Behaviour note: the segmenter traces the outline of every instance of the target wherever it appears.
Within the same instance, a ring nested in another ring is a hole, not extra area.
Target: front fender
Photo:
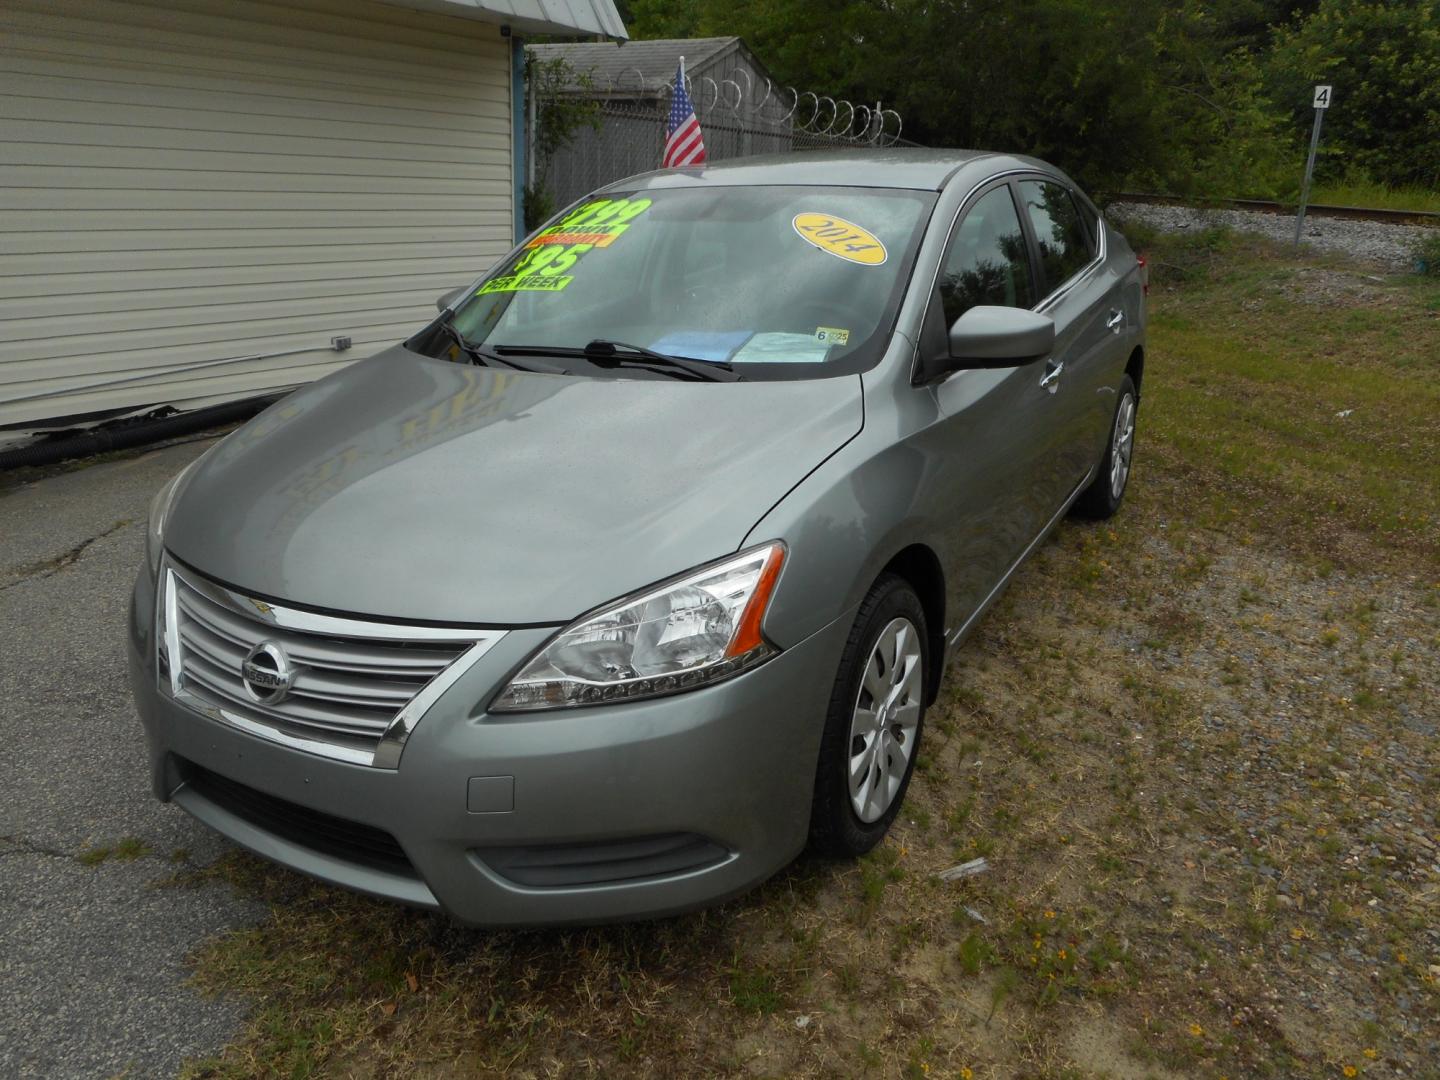
[[[917,542],[938,551],[939,526],[924,496],[934,465],[923,451],[896,438],[899,432],[918,429],[934,422],[939,412],[935,395],[927,390],[907,387],[878,417],[868,410],[864,430],[808,476],[757,522],[746,538],[745,545],[776,537],[784,538],[789,548],[785,569],[766,617],[765,631],[781,648],[802,640],[858,605],[886,565],[901,551]]]

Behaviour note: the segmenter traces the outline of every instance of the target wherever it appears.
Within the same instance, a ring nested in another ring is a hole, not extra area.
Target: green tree
[[[902,113],[906,136],[924,144],[1028,152],[1053,160],[1094,190],[1142,185],[1194,194],[1287,196],[1296,193],[1313,82],[1334,82],[1338,101],[1326,120],[1327,171],[1357,168],[1389,183],[1435,183],[1440,159],[1440,51],[1434,0],[775,0],[627,0],[635,37],[737,34],[742,36],[782,84],[867,104],[880,101]]]
[[[1268,73],[1270,96],[1298,129],[1310,128],[1313,84],[1326,83],[1335,86],[1333,104],[1325,117],[1319,173],[1333,178],[1357,171],[1391,185],[1416,184],[1440,188],[1440,0],[1387,0],[1383,2],[1323,0],[1309,19],[1278,31]]]
[[[544,62],[532,52],[527,51],[525,58],[526,98],[534,102],[534,123],[528,150],[535,160],[535,183],[525,187],[523,201],[524,225],[527,232],[536,228],[556,212],[555,201],[546,180],[554,154],[571,143],[584,126],[599,131],[602,122],[599,104],[591,97],[575,92],[593,89],[593,80],[588,72],[577,73],[561,56]]]
[[[619,0],[617,6],[622,18],[632,37],[638,39],[654,39],[696,36],[696,28],[699,24],[703,0]]]
[[[1254,12],[1266,5],[1241,0],[1227,5],[1188,0],[1161,13],[1153,34],[1159,85],[1155,89],[1155,109],[1164,121],[1163,152],[1158,170],[1134,177],[1141,184],[1180,194],[1269,197],[1292,194],[1300,179],[1294,170],[1295,140],[1285,117],[1272,107],[1265,93],[1262,55],[1271,30],[1257,31]]]

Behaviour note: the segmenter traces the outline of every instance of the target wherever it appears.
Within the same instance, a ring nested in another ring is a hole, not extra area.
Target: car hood
[[[201,460],[179,492],[165,526],[165,546],[180,562],[244,592],[293,604],[397,619],[507,625],[559,624],[628,592],[736,550],[751,527],[805,475],[859,431],[863,417],[859,375],[787,382],[723,383],[535,374],[436,361],[395,347],[292,394],[226,438]]]

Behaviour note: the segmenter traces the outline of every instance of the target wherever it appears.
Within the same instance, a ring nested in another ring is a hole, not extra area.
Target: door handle
[[[1063,372],[1064,362],[1053,361],[1047,361],[1047,371],[1040,381],[1039,385],[1053,394],[1058,390],[1060,376]]]
[[[1118,332],[1123,325],[1125,320],[1125,314],[1123,310],[1112,310],[1111,314],[1106,323],[1106,328],[1112,331]]]

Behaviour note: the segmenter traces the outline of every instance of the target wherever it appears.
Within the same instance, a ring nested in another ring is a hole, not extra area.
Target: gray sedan
[[[483,925],[590,922],[676,913],[750,889],[806,848],[853,857],[879,843],[901,807],[948,656],[1066,511],[1103,518],[1117,511],[1128,482],[1144,362],[1143,268],[1124,240],[1062,172],[1031,158],[953,151],[859,151],[750,160],[630,178],[574,204],[473,284],[441,299],[439,316],[409,340],[294,393],[215,446],[156,496],[129,632],[133,691],[151,750],[153,791],[256,853],[332,882]]]

